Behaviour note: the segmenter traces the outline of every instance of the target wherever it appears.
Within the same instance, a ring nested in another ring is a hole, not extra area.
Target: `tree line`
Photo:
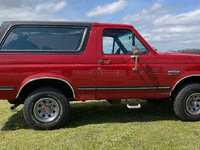
[[[200,54],[200,49],[190,48],[192,49],[189,48],[187,49],[175,51],[170,51],[172,52],[185,53],[198,54]]]

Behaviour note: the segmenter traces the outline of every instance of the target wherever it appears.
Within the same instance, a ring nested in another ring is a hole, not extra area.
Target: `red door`
[[[154,97],[154,95],[157,89],[158,83],[158,69],[157,64],[153,64],[153,56],[140,41],[131,30],[120,28],[116,29],[99,27],[98,34],[98,38],[97,61],[97,76],[96,99],[105,99],[109,100],[139,98],[150,98]],[[140,53],[138,56],[138,62],[139,63],[135,64],[136,58],[130,58],[135,55],[132,54],[132,48],[136,49],[140,49]]]

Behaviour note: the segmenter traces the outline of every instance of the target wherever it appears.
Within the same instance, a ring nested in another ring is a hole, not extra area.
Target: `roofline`
[[[1,26],[6,25],[6,26],[21,25],[53,25],[51,26],[56,25],[58,25],[63,26],[61,25],[66,26],[66,25],[79,26],[90,26],[94,23],[90,22],[72,22],[56,21],[4,21],[6,22],[2,22]]]
[[[121,24],[109,23],[105,23],[93,22],[93,26],[104,26],[111,27],[115,26],[116,27],[126,27],[133,28],[133,26],[131,25],[125,24]]]
[[[2,22],[1,26],[6,25],[6,26],[21,25],[59,25],[64,26],[68,25],[77,26],[92,26],[90,25],[97,26],[105,26],[110,27],[108,26],[113,27],[113,26],[120,27],[134,27],[131,25],[123,24],[107,23],[91,22],[75,22],[59,21],[6,21]]]

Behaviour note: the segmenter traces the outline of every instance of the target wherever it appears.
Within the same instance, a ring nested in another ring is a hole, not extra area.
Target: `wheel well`
[[[33,90],[43,87],[53,87],[59,89],[69,100],[74,98],[74,95],[72,87],[63,81],[62,80],[50,79],[40,79],[33,81],[25,85],[21,90],[17,98],[17,101],[20,101],[21,103],[25,103],[24,102],[26,98]]]
[[[190,76],[192,77],[188,77],[182,80],[176,85],[175,86],[171,92],[171,97],[173,98],[180,89],[187,84],[194,83],[200,83],[200,76]]]

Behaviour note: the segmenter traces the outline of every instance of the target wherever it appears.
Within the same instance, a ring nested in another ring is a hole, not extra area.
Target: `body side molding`
[[[15,87],[13,86],[0,86],[0,91],[13,91]]]
[[[164,89],[168,89],[171,87],[167,85],[162,85],[164,86],[87,86],[89,87],[85,86],[80,86],[79,85],[78,90],[151,90]]]

